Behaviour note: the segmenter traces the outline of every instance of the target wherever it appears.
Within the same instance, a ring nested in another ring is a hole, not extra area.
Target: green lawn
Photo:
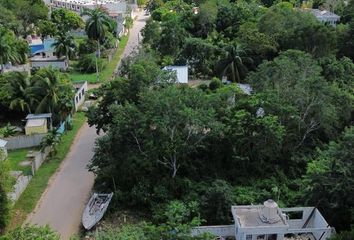
[[[86,120],[84,113],[79,113],[74,114],[73,121],[73,129],[65,133],[62,137],[61,142],[58,147],[57,153],[42,165],[36,173],[30,182],[26,189],[15,204],[12,218],[11,223],[9,227],[11,229],[22,224],[26,218],[29,213],[32,212],[36,205],[42,194],[45,190],[48,184],[50,178],[57,170],[63,160],[66,156],[69,151],[74,139],[77,134],[79,130]]]
[[[99,75],[100,81],[98,82],[102,82],[109,81],[113,73],[114,72],[123,52],[128,41],[128,35],[122,37],[120,42],[119,43],[118,49],[115,53],[111,61],[112,62],[105,61],[106,66],[105,67],[100,73],[100,77]],[[96,78],[96,73],[92,73],[88,74],[74,71],[70,73],[69,74],[70,78],[72,82],[79,81],[87,81],[90,83],[97,83]]]
[[[31,175],[31,167],[29,166],[20,166],[19,163],[25,160],[26,160],[26,156],[28,152],[28,151],[33,150],[35,149],[27,148],[26,149],[22,149],[14,150],[8,152],[8,160],[10,165],[10,169],[13,171],[23,171],[23,174],[26,175]]]

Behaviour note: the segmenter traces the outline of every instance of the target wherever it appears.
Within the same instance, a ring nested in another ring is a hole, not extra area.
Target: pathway
[[[87,171],[86,167],[93,156],[93,149],[95,140],[97,137],[95,127],[89,127],[86,122],[80,130],[68,154],[56,174],[52,177],[46,190],[42,196],[34,211],[28,217],[26,222],[32,224],[45,225],[47,224],[59,233],[64,240],[69,239],[71,235],[78,233],[81,225],[81,219],[82,213],[90,194],[94,181],[94,175]],[[139,33],[144,26],[148,16],[144,16],[144,12],[139,12],[138,17],[131,30],[127,45],[122,56],[127,56],[137,47],[139,40]]]

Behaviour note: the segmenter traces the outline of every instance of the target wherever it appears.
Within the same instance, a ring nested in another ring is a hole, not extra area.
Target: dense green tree
[[[55,53],[58,58],[65,56],[68,61],[71,58],[75,57],[76,53],[76,49],[77,47],[73,36],[69,35],[65,33],[61,33],[55,37],[55,41],[52,46],[54,47]]]
[[[27,74],[28,73],[22,72],[13,72],[8,74],[7,73],[6,77],[8,80],[9,85],[8,89],[10,96],[11,101],[9,105],[9,108],[13,110],[17,110],[26,113],[30,113],[31,111],[31,100],[28,95],[28,89],[31,85],[30,79]]]
[[[153,48],[155,48],[156,49],[158,44],[160,41],[160,37],[161,33],[160,24],[159,22],[152,20],[154,19],[150,19],[148,20],[147,20],[146,24],[142,31],[143,40],[142,40],[144,44],[147,44]]]
[[[226,181],[220,180],[215,180],[210,186],[207,190],[202,200],[203,206],[203,212],[202,216],[208,219],[208,225],[221,224],[228,224],[231,220],[231,213],[230,208],[234,202],[233,203],[232,188]]]
[[[221,52],[219,48],[205,40],[198,38],[188,38],[185,40],[185,44],[178,58],[177,62],[184,64],[189,64],[191,72],[198,76],[199,75],[204,76],[213,75],[215,62],[217,61],[218,56]]]
[[[87,35],[89,39],[95,40],[97,44],[97,48],[96,67],[97,81],[99,78],[98,58],[100,58],[100,42],[102,42],[105,38],[107,30],[107,28],[109,28],[111,22],[109,17],[103,10],[99,8],[94,8],[96,9],[86,9],[82,12],[82,16],[87,16],[88,18],[86,22],[85,29]]]
[[[353,147],[354,139],[354,127],[350,127],[345,130],[340,138],[336,141],[331,142],[322,150],[318,150],[317,156],[309,163],[306,175],[304,180],[305,188],[304,201],[310,204],[317,206],[325,216],[331,226],[335,226],[338,230],[349,229],[351,224],[354,222],[354,217],[353,213],[354,209],[353,193],[354,179],[354,171],[353,167],[354,157]]]
[[[233,82],[239,82],[244,79],[246,74],[248,70],[246,66],[247,63],[252,65],[253,61],[253,60],[247,56],[246,52],[240,44],[236,43],[230,43],[223,48],[223,54],[217,66],[217,71],[222,74],[219,74],[222,76],[227,75],[232,81]]]
[[[354,40],[353,42],[354,36],[354,20],[349,23],[345,25],[340,25],[336,28],[337,36],[337,42],[338,54],[340,57],[345,56],[350,58],[354,61]]]
[[[3,69],[3,65],[8,63],[11,62],[15,62],[19,61],[19,54],[16,50],[16,47],[14,46],[15,40],[15,38],[12,33],[7,30],[4,28],[0,27],[0,65]]]
[[[17,19],[15,14],[10,10],[4,7],[0,7],[0,26],[2,26],[13,31],[17,35],[19,35],[21,31],[21,22]]]
[[[31,79],[31,87],[28,88],[28,95],[32,100],[35,104],[35,112],[38,113],[46,113],[44,112],[54,113],[60,117],[60,114],[63,114],[63,112],[69,110],[63,105],[64,109],[59,109],[59,102],[61,98],[69,99],[73,99],[74,92],[72,88],[66,86],[71,83],[57,70],[50,68],[45,68],[38,71]]]
[[[173,18],[167,21],[162,23],[161,28],[162,28],[161,32],[161,36],[158,48],[162,55],[169,55],[173,57],[177,57],[184,43],[186,36],[188,36],[184,28],[181,27],[179,20],[177,17],[173,17]]]
[[[338,116],[343,111],[347,111],[347,106],[342,110],[336,106],[331,86],[321,77],[321,69],[315,61],[307,54],[292,49],[281,54],[271,62],[266,62],[260,65],[257,71],[251,75],[248,80],[252,85],[257,93],[260,93],[264,103],[264,111],[278,116],[281,123],[285,125],[287,134],[283,148],[283,153],[304,150],[315,146],[317,142],[334,136],[343,128],[338,121]]]
[[[68,32],[68,31],[77,29],[82,28],[84,27],[84,23],[81,17],[76,13],[72,11],[62,8],[58,8],[60,9],[55,9],[51,14],[51,22],[55,24],[58,28],[58,30],[62,33]]]
[[[81,72],[89,73],[93,73],[96,72],[97,69],[96,69],[98,66],[98,70],[102,70],[104,68],[104,64],[102,59],[100,59],[96,60],[96,57],[94,53],[90,53],[92,54],[86,54],[81,56],[78,61],[76,65],[76,69]]]
[[[339,233],[334,234],[330,239],[331,240],[350,240],[354,238],[354,229],[349,230],[351,231],[343,231]]]
[[[252,58],[256,66],[260,64],[264,60],[271,60],[276,54],[278,50],[278,44],[272,37],[260,32],[255,24],[251,23],[246,23],[242,25],[241,24],[240,29],[239,28],[237,41],[247,50],[248,56]]]
[[[57,26],[53,21],[45,20],[40,20],[37,25],[38,25],[38,34],[40,34],[42,39],[42,40],[47,37],[50,36],[54,36],[57,32],[58,31]]]
[[[306,26],[299,26],[295,27],[293,34],[284,37],[288,37],[288,39],[284,40],[283,47],[286,49],[298,49],[309,53],[317,57],[327,56],[331,53],[335,53],[336,42],[336,38],[334,29],[330,26],[324,25],[320,23]]]

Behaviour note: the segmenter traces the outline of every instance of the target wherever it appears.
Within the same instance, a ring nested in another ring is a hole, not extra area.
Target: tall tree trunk
[[[97,40],[97,52],[95,60],[96,60],[96,79],[98,83],[99,80],[99,74],[98,63],[98,59],[100,56],[100,47],[99,40]]]

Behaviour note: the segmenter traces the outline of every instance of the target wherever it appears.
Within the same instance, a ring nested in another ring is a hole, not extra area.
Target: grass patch
[[[100,81],[98,82],[103,82],[108,81],[110,80],[113,74],[116,69],[117,65],[120,60],[125,48],[126,44],[127,44],[129,35],[125,36],[123,36],[120,41],[118,46],[118,50],[114,53],[112,60],[109,62],[105,61],[106,66],[105,67],[99,74]],[[72,71],[74,72],[69,73],[69,78],[70,76],[71,81],[75,82],[78,81],[88,81],[88,83],[93,83],[91,84],[97,83],[96,77],[96,73],[81,73],[76,71]]]
[[[11,171],[22,171],[24,175],[31,175],[31,167],[29,166],[20,166],[19,163],[26,160],[26,156],[29,151],[32,150],[36,150],[32,148],[25,148],[27,149],[22,149],[12,150],[8,152],[8,159]]]
[[[42,194],[45,190],[48,184],[49,179],[56,171],[67,154],[79,130],[86,120],[84,113],[77,112],[74,116],[72,120],[73,124],[73,129],[65,133],[61,138],[61,142],[58,146],[57,153],[53,156],[41,166],[32,179],[26,189],[15,204],[12,219],[9,228],[12,229],[19,225],[23,223],[27,215],[32,212],[36,205]]]

